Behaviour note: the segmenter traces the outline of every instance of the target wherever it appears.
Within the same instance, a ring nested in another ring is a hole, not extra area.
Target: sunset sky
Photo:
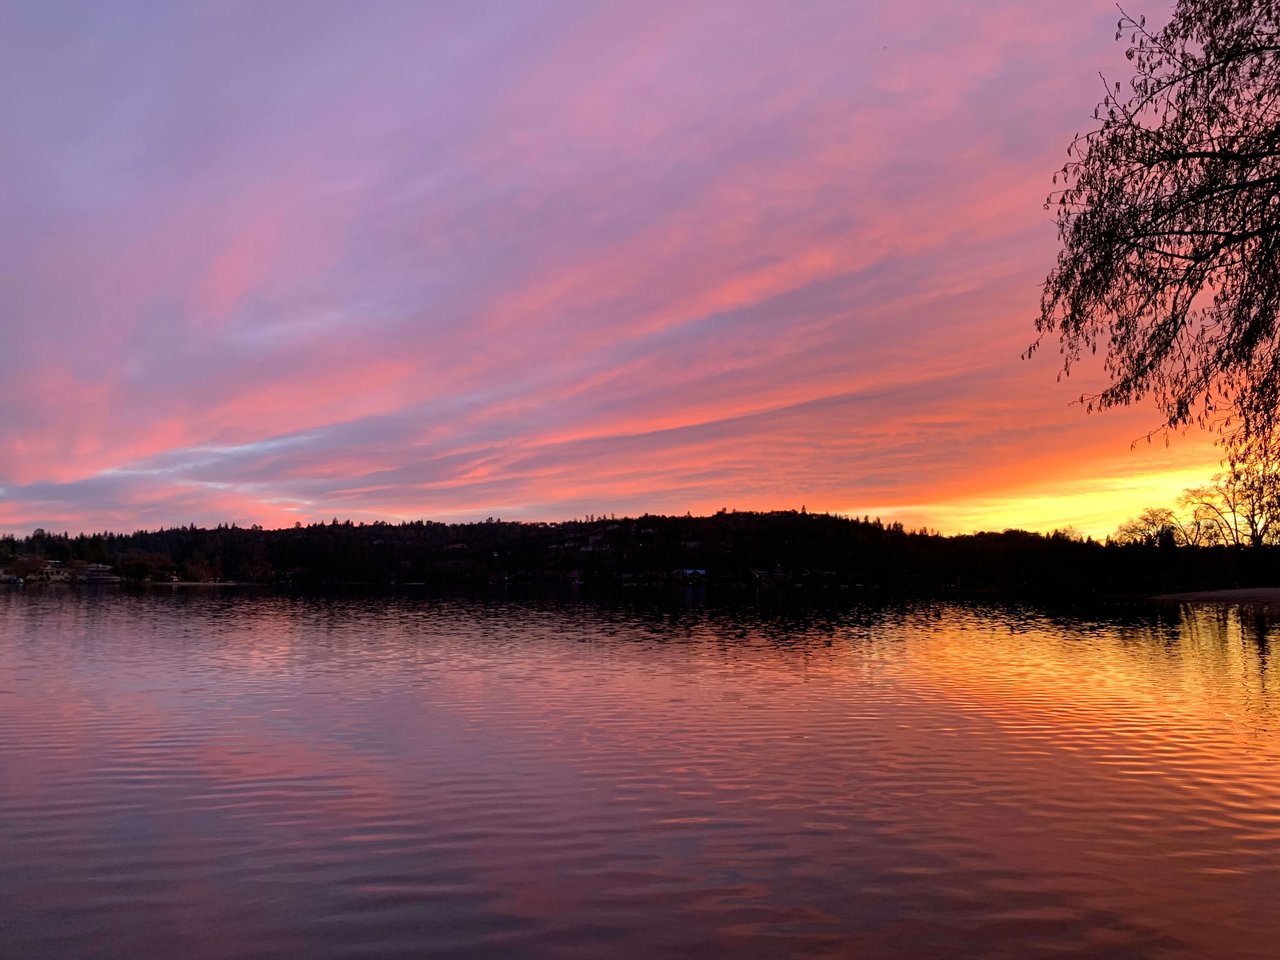
[[[1163,505],[1213,472],[1217,456],[1201,434],[1130,446],[1159,421],[1150,407],[1089,416],[1071,400],[1101,384],[1095,368],[1058,383],[1056,346],[1023,361],[1057,240],[1043,201],[1073,133],[1086,128],[1106,76],[1126,76],[1113,2],[774,0],[402,2],[0,2],[0,532],[122,530],[189,523],[281,526],[321,519],[566,519],[587,514],[798,508],[873,516],[954,532],[1015,526],[1106,534],[1145,505]],[[1137,11],[1162,21],[1165,2]]]

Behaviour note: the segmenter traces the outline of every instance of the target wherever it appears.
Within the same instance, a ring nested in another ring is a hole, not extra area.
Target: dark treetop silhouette
[[[484,522],[467,524],[330,522],[277,530],[227,525],[71,536],[38,530],[28,538],[0,537],[0,568],[35,581],[49,559],[67,565],[104,563],[127,582],[230,580],[268,585],[322,588],[339,584],[404,585],[577,584],[604,587],[662,587],[700,583],[717,590],[760,589],[797,595],[799,586],[856,598],[864,589],[1009,591],[1078,597],[1088,594],[1130,593],[1273,584],[1280,573],[1280,544],[1243,549],[1222,538],[1196,546],[1180,546],[1176,537],[1164,536],[1103,544],[1066,532],[1044,535],[1015,530],[947,537],[876,520],[789,511],[763,513],[723,511],[713,516],[594,518],[557,523]]]
[[[1280,0],[1179,0],[1168,25],[1156,32],[1127,14],[1119,21],[1116,40],[1126,39],[1134,73],[1127,86],[1114,82],[1094,112],[1098,127],[1075,138],[1047,206],[1055,206],[1062,251],[1045,284],[1033,353],[1047,334],[1057,334],[1067,372],[1083,354],[1104,350],[1110,383],[1100,394],[1081,398],[1089,408],[1123,405],[1148,395],[1156,400],[1169,428],[1196,422],[1253,429],[1272,418],[1280,396],[1280,121]]]
[[[1224,435],[1220,442],[1224,452],[1221,471],[1204,484],[1184,490],[1177,503],[1185,511],[1181,515],[1168,508],[1149,508],[1120,527],[1115,538],[1124,543],[1149,543],[1169,539],[1174,543],[1192,547],[1222,544],[1237,547],[1280,546],[1280,430],[1253,431],[1238,429]]]

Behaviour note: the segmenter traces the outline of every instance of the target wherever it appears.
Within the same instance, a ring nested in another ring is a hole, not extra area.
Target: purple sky
[[[1068,402],[1099,382],[1082,375],[1058,384],[1054,349],[1022,361],[1056,238],[1042,203],[1073,132],[1085,128],[1103,88],[1097,74],[1126,75],[1111,2],[652,2],[55,2],[0,2],[0,531],[115,529],[229,521],[277,526],[315,519],[562,519],[589,514],[809,507],[954,529],[1075,526],[1098,534],[1211,473],[1215,455],[1201,437],[1129,449],[1158,419],[1149,408],[1091,417]]]

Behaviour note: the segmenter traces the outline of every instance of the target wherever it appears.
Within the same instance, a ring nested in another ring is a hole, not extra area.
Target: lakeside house
[[[78,578],[78,582],[93,584],[121,583],[121,577],[112,574],[110,565],[99,563],[88,563],[82,576]]]
[[[112,573],[112,566],[104,563],[86,563],[79,561],[66,562],[54,559],[43,559],[27,556],[21,556],[16,558],[5,567],[0,569],[0,583],[70,583],[93,584],[116,584],[122,582],[122,577]]]
[[[69,582],[72,578],[71,571],[63,561],[57,560],[45,560],[37,572],[27,577],[28,582]]]

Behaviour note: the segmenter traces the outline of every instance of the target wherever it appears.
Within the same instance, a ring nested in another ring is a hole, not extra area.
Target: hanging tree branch
[[[1156,401],[1168,427],[1211,422],[1219,409],[1275,411],[1280,399],[1280,129],[1280,0],[1178,0],[1169,24],[1157,31],[1122,11],[1116,39],[1126,39],[1134,73],[1127,86],[1112,83],[1094,113],[1098,128],[1075,137],[1045,208],[1056,209],[1061,251],[1045,282],[1033,353],[1047,337],[1057,337],[1065,373],[1085,354],[1102,350],[1110,382],[1092,401],[1100,408],[1126,405],[1148,395]]]

